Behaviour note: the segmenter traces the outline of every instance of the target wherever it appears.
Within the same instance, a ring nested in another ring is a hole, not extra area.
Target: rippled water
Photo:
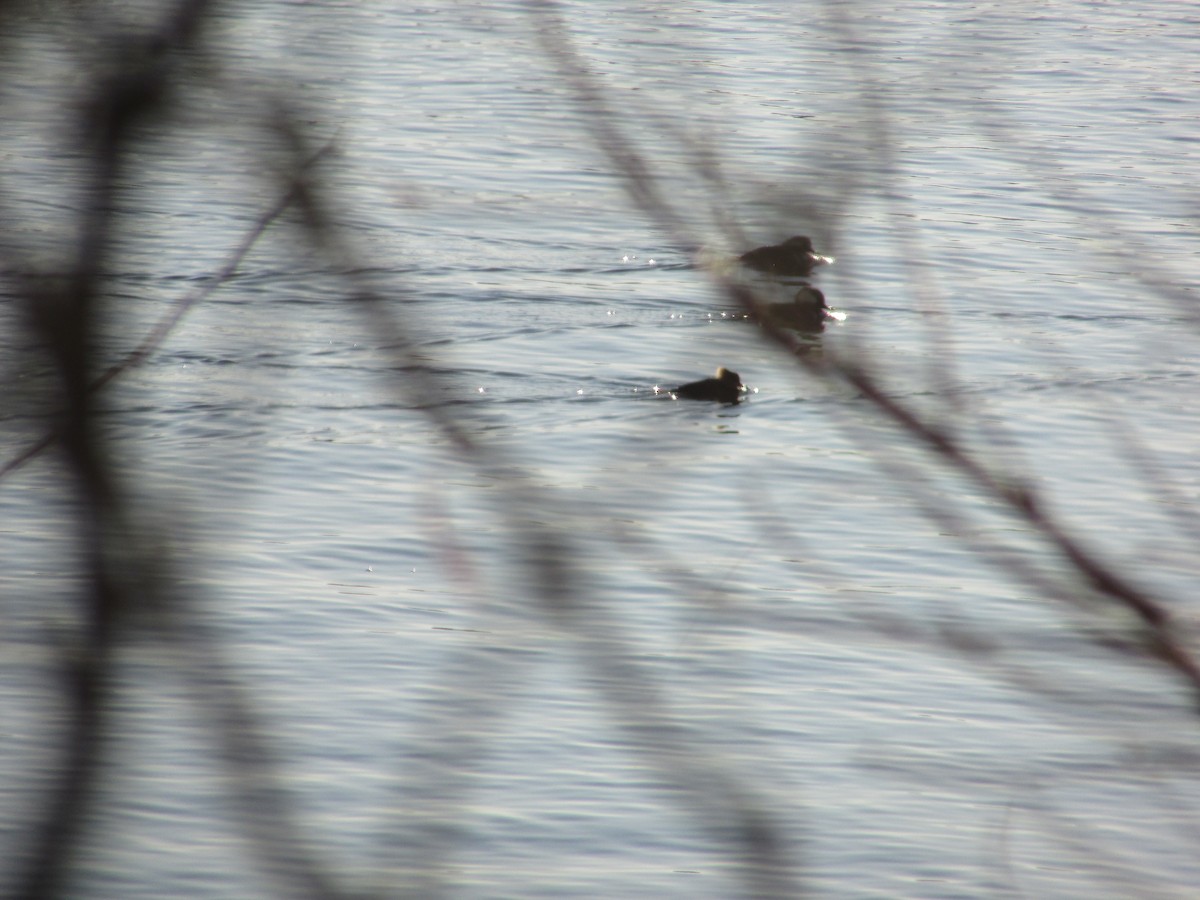
[[[734,896],[748,890],[719,811],[729,777],[776,823],[795,881],[777,895],[936,897],[1186,896],[1196,883],[1193,701],[1167,669],[1106,644],[1127,622],[1008,577],[1019,562],[1078,596],[1034,536],[971,486],[931,466],[852,389],[810,377],[731,310],[685,246],[633,207],[566,84],[535,38],[541,19],[519,5],[327,6],[230,8],[214,29],[224,83],[181,99],[181,125],[141,147],[122,211],[126,232],[109,281],[117,312],[102,345],[115,358],[215,269],[280,189],[270,180],[264,92],[286,90],[317,144],[333,138],[338,153],[323,166],[360,281],[339,277],[286,221],[273,228],[228,283],[192,310],[148,363],[106,392],[104,424],[120,447],[118,462],[181,562],[183,588],[249,688],[315,847],[346,883],[388,895],[478,897]],[[839,260],[815,279],[846,319],[810,341],[810,356],[863,353],[895,396],[931,412],[1045,492],[1047,504],[1096,549],[1194,622],[1196,447],[1195,18],[1187,4],[928,4],[910,6],[757,4],[569,5],[567,23],[609,106],[685,224],[714,255],[761,243],[804,232]],[[245,858],[207,721],[169,651],[134,643],[122,667],[111,770],[73,897],[257,896],[266,890]],[[36,808],[60,700],[49,667],[79,586],[72,517],[54,461],[42,459],[0,482],[6,607],[2,690],[11,739],[0,766],[12,810]],[[38,164],[37,102],[6,100],[25,116],[3,159],[5,184],[24,224],[7,240],[51,255],[74,206],[56,187],[71,161]],[[5,338],[5,459],[45,426],[25,387],[45,376],[26,351]],[[543,526],[569,550],[576,619],[547,608],[524,560]],[[658,392],[721,366],[736,368],[753,392],[737,407],[678,402]],[[63,50],[32,38],[7,80],[70,93]],[[446,414],[488,453],[486,466],[459,452],[437,421]],[[711,771],[712,796],[699,800],[674,779]],[[353,292],[366,283],[384,299],[374,313]],[[12,301],[4,300],[4,335],[20,334]],[[719,166],[719,183],[696,169],[705,153]]]

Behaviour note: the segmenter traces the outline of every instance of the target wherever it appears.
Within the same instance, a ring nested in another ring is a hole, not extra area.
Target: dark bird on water
[[[806,236],[794,236],[777,245],[759,247],[742,254],[739,258],[742,264],[752,269],[770,274],[781,276],[808,276],[817,265],[833,261],[829,258],[818,254],[814,251],[811,239]]]
[[[737,403],[745,389],[737,373],[723,367],[718,368],[713,378],[708,378],[682,385],[671,392],[676,398],[697,400],[716,401],[723,403]]]
[[[824,294],[819,290],[806,284],[799,289],[791,302],[765,304],[759,317],[776,325],[806,332],[821,332],[830,313]]]

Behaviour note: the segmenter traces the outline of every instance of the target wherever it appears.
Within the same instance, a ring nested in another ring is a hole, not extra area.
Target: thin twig
[[[204,283],[178,299],[173,306],[147,334],[136,348],[89,383],[87,391],[93,394],[124,373],[143,364],[162,344],[189,311],[210,296],[233,277],[246,257],[270,226],[295,202],[300,189],[298,180],[303,173],[331,151],[333,147],[331,142],[313,155],[276,203],[262,214],[220,267],[207,278]],[[62,434],[56,427],[0,466],[0,479],[18,469],[54,444]]]

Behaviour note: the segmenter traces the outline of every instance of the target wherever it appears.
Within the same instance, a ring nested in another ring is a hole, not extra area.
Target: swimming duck
[[[808,276],[817,265],[833,261],[832,259],[815,253],[811,239],[806,236],[794,236],[777,245],[759,247],[742,254],[739,258],[743,265],[755,270],[779,276]]]
[[[764,305],[762,318],[769,320],[777,325],[807,332],[818,332],[823,331],[826,320],[829,316],[829,308],[824,295],[820,290],[805,284],[797,292],[791,303],[772,303]]]
[[[671,392],[676,398],[711,401],[733,404],[739,402],[741,393],[746,390],[737,373],[722,367],[716,370],[715,377],[701,380],[683,385]]]

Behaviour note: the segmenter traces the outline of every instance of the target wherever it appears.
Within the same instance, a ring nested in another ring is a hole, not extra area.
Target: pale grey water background
[[[274,196],[267,180],[269,135],[245,124],[264,115],[261,91],[284,90],[309,121],[314,145],[333,137],[340,152],[327,167],[368,276],[413,330],[433,389],[407,397],[390,347],[292,231],[272,230],[230,283],[191,312],[151,361],[106,394],[121,467],[157,506],[187,564],[185,587],[218,629],[263,718],[322,857],[347,885],[392,897],[731,897],[744,890],[730,853],[642,749],[662,738],[631,719],[659,697],[695,752],[738,780],[778,822],[800,889],[819,897],[1189,897],[1199,886],[1195,703],[1169,671],[1093,641],[1125,619],[1072,608],[1011,581],[964,537],[1033,552],[1036,540],[957,480],[936,474],[853,393],[807,379],[751,325],[735,321],[693,260],[633,207],[540,49],[522,4],[226,6],[217,36],[224,84],[185,99],[184,126],[145,151],[128,208],[129,243],[110,282],[120,315],[107,339],[115,357],[221,262]],[[715,254],[732,247],[688,161],[698,146],[720,159],[727,213],[755,245],[804,231],[839,260],[816,280],[847,318],[819,339],[827,349],[870,351],[898,396],[960,414],[969,433],[1044,488],[1056,511],[1192,623],[1197,619],[1197,204],[1200,20],[1192,4],[779,4],[569,4],[567,20],[605,91]],[[245,856],[207,734],[167,652],[143,645],[128,650],[115,756],[72,897],[264,896]],[[60,472],[45,458],[1,482],[4,857],[20,857],[22,812],[37,804],[55,724],[54,646],[71,622],[77,564]],[[50,255],[71,219],[70,161],[47,152],[76,83],[66,45],[33,14],[25,55],[8,62],[3,171],[15,241]],[[547,502],[539,514],[575,548],[595,645],[651,679],[622,683],[535,602],[505,510],[518,483]],[[671,402],[652,393],[720,366],[733,366],[756,392],[737,408]],[[475,436],[514,463],[502,479],[471,467],[416,406],[448,403]],[[42,428],[41,410],[5,407],[5,460]],[[962,504],[961,534],[922,515],[920,496]],[[6,339],[2,376],[10,387],[40,376]],[[996,644],[992,657],[953,649],[948,632]],[[1151,459],[1130,461],[1121,441],[1131,431]],[[886,126],[890,158],[869,144]],[[2,334],[20,334],[8,302]]]

